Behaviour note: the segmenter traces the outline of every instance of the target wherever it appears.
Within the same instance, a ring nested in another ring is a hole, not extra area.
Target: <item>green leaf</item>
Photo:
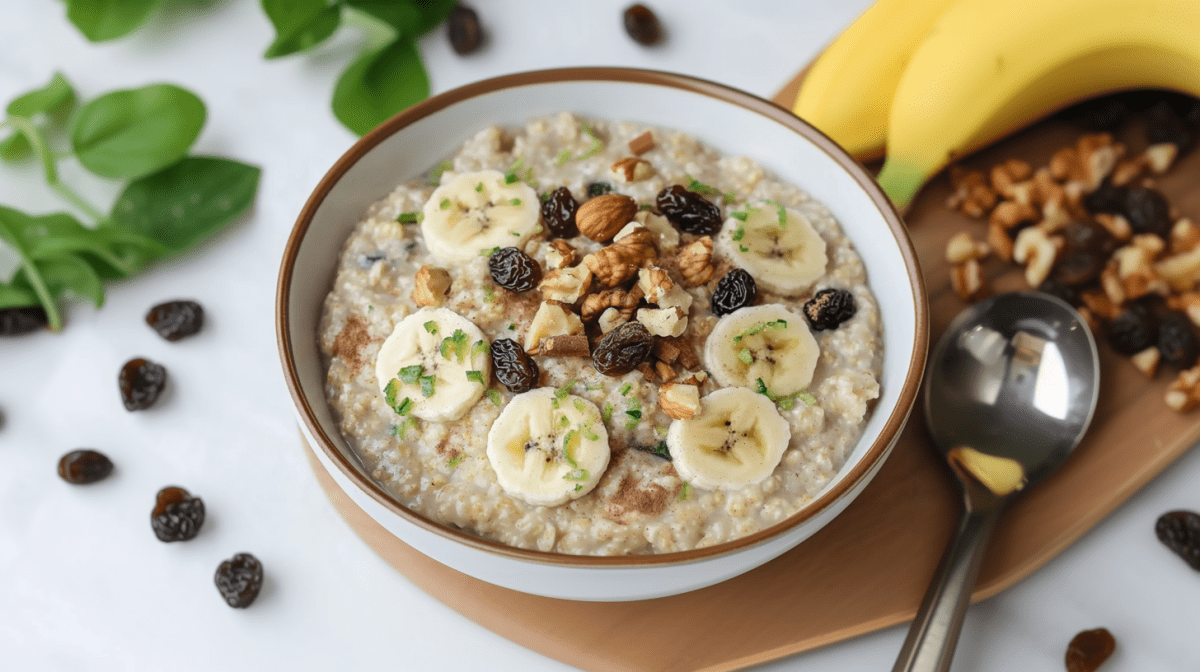
[[[37,306],[39,302],[36,292],[27,286],[23,278],[18,274],[10,284],[0,283],[0,309],[31,306]]]
[[[69,290],[78,296],[92,301],[97,308],[103,305],[104,295],[100,277],[90,265],[78,256],[65,254],[54,256],[39,260],[38,267],[48,288],[54,296],[61,296],[65,290]]]
[[[231,160],[212,157],[188,157],[162,171],[131,182],[116,201],[112,213],[113,223],[130,232],[148,237],[164,246],[170,255],[179,254],[196,246],[236,219],[252,205],[256,193],[261,172],[259,168]]]
[[[206,118],[205,105],[195,94],[174,85],[156,84],[140,88],[112,92],[90,102],[82,108],[71,129],[71,143],[76,156],[86,169],[101,176],[118,179],[135,179],[162,170],[183,158],[199,134]]]
[[[346,0],[347,5],[382,20],[396,30],[399,37],[415,38],[427,32],[436,26],[448,16],[459,0]]]
[[[26,284],[46,311],[50,328],[56,331],[61,328],[62,322],[55,300],[55,295],[51,292],[34,261],[29,255],[23,232],[30,225],[31,219],[28,215],[12,209],[0,206],[0,240],[4,241],[21,257],[22,265],[18,274],[18,278],[24,277]]]
[[[143,267],[151,260],[165,255],[168,251],[153,240],[132,233],[100,228],[92,229],[85,227],[72,216],[64,212],[31,218],[22,233],[25,240],[29,256],[37,261],[67,254],[81,254],[96,260],[93,266],[101,277],[127,277]]]
[[[67,0],[67,17],[89,41],[98,42],[119,38],[131,32],[143,23],[158,6],[162,0]]]
[[[324,0],[262,0],[262,8],[276,29],[276,38],[263,55],[265,59],[272,59],[307,50],[323,42],[333,34],[339,26],[341,18],[341,7],[337,4],[330,5]]]
[[[8,104],[6,111],[9,116],[16,116],[31,118],[44,113],[55,121],[61,121],[75,104],[75,93],[68,81],[59,73],[55,73],[50,82],[44,87],[22,94]],[[23,159],[32,152],[27,138],[22,133],[14,133],[0,144],[0,159],[11,162]]]
[[[430,84],[415,43],[411,38],[401,38],[378,50],[364,53],[342,74],[333,93],[332,107],[336,117],[349,129],[359,135],[363,135],[397,113],[429,96]]]

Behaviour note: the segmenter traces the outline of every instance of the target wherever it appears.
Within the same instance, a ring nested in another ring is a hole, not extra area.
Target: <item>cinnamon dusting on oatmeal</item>
[[[366,323],[362,318],[356,315],[352,315],[347,320],[344,326],[335,339],[332,350],[333,357],[341,358],[355,376],[364,363],[361,351],[371,340]]]
[[[639,488],[638,479],[632,474],[626,474],[622,479],[616,492],[610,500],[611,504],[622,512],[633,511],[650,516],[657,516],[666,510],[672,497],[672,493],[662,486],[656,483],[651,483],[647,488]]]

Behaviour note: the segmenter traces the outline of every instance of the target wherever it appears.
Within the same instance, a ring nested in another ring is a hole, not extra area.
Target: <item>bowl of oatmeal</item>
[[[599,601],[645,599],[694,590],[755,568],[805,540],[845,508],[878,471],[910,413],[923,370],[928,334],[926,301],[915,254],[899,218],[867,172],[821,133],[770,102],[703,80],[643,70],[585,68],[522,73],[473,84],[418,103],[365,136],[332,167],[303,208],[285,250],[277,292],[277,332],[283,368],[304,437],[341,491],[398,539],[451,568],[504,587],[556,598]]]

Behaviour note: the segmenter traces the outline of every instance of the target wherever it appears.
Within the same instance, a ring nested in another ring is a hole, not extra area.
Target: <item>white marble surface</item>
[[[381,561],[347,528],[321,493],[302,456],[275,349],[272,295],[282,246],[303,200],[328,167],[355,139],[333,119],[327,105],[334,81],[354,51],[356,36],[348,31],[315,53],[267,63],[259,57],[273,33],[256,1],[224,0],[204,9],[173,1],[137,34],[111,44],[89,45],[65,20],[62,3],[49,0],[6,0],[0,17],[0,101],[44,83],[55,69],[63,71],[85,98],[115,89],[172,80],[201,94],[210,116],[195,151],[231,156],[264,167],[263,181],[254,213],[196,253],[109,288],[106,306],[70,305],[66,330],[0,341],[0,406],[7,417],[0,431],[0,668],[15,670],[144,670],[167,662],[173,670],[454,670],[479,669],[549,671],[568,668],[487,631],[431,598]],[[1158,545],[1152,530],[1157,515],[1173,508],[1200,509],[1200,454],[1193,450],[1061,556],[1012,589],[970,610],[955,670],[1058,670],[1069,638],[1080,630],[1106,625],[1120,642],[1105,670],[1197,670],[1200,664],[1200,575]],[[420,44],[436,92],[498,74],[565,65],[626,65],[684,72],[769,96],[870,0],[656,0],[653,4],[670,32],[667,44],[649,51],[631,42],[620,29],[621,0],[475,0],[491,38],[485,50],[467,58],[454,55],[440,30]],[[772,671],[889,669],[905,633],[900,626],[766,665]],[[187,544],[161,544],[146,522],[156,490],[167,484],[182,484],[204,498],[210,515],[200,536]],[[218,599],[210,576],[220,560],[247,549],[264,561],[269,579],[257,603],[249,611],[231,610]],[[121,363],[140,354],[169,366],[173,383],[168,396],[148,413],[123,411],[114,384]],[[167,344],[140,323],[147,308],[160,300],[193,296],[208,308],[210,322],[198,338]],[[85,489],[66,485],[53,472],[59,455],[83,445],[102,449],[118,464],[113,478]],[[0,167],[0,202],[33,213],[63,208],[32,168]],[[63,177],[105,207],[115,196],[116,186],[84,175],[67,160]]]

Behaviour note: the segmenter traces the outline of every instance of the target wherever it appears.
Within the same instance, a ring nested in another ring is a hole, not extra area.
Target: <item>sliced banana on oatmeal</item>
[[[666,442],[675,468],[682,479],[696,487],[709,489],[734,490],[760,482],[771,474],[780,461],[789,444],[791,435],[788,422],[780,416],[774,403],[765,396],[743,387],[727,387],[701,398],[701,412],[689,419],[674,420],[669,428]]]
[[[736,265],[751,273],[759,286],[767,291],[784,296],[794,296],[804,293],[824,274],[827,262],[826,243],[801,213],[772,201],[761,201],[748,206],[727,219],[716,241],[716,248]]]
[[[758,390],[760,380],[767,391],[776,396],[792,395],[805,389],[811,382],[820,352],[819,345],[809,330],[804,318],[779,304],[743,307],[720,319],[707,338],[704,351],[706,369],[722,387],[746,387]]]
[[[515,396],[504,408],[488,433],[486,454],[501,487],[509,495],[534,505],[555,506],[585,495],[595,487],[608,464],[610,455],[607,432],[598,409],[589,401],[554,388],[539,388]]]
[[[404,415],[411,414],[426,421],[445,421],[458,419],[480,399],[490,378],[490,355],[488,343],[479,328],[469,320],[446,308],[422,308],[399,322],[381,346],[376,361],[377,382],[389,406]]]
[[[538,230],[540,219],[540,200],[532,188],[520,181],[508,182],[504,173],[492,169],[458,174],[435,190],[424,206],[421,229],[427,249],[442,263],[464,263],[479,257],[482,251],[500,247],[521,246]]]

